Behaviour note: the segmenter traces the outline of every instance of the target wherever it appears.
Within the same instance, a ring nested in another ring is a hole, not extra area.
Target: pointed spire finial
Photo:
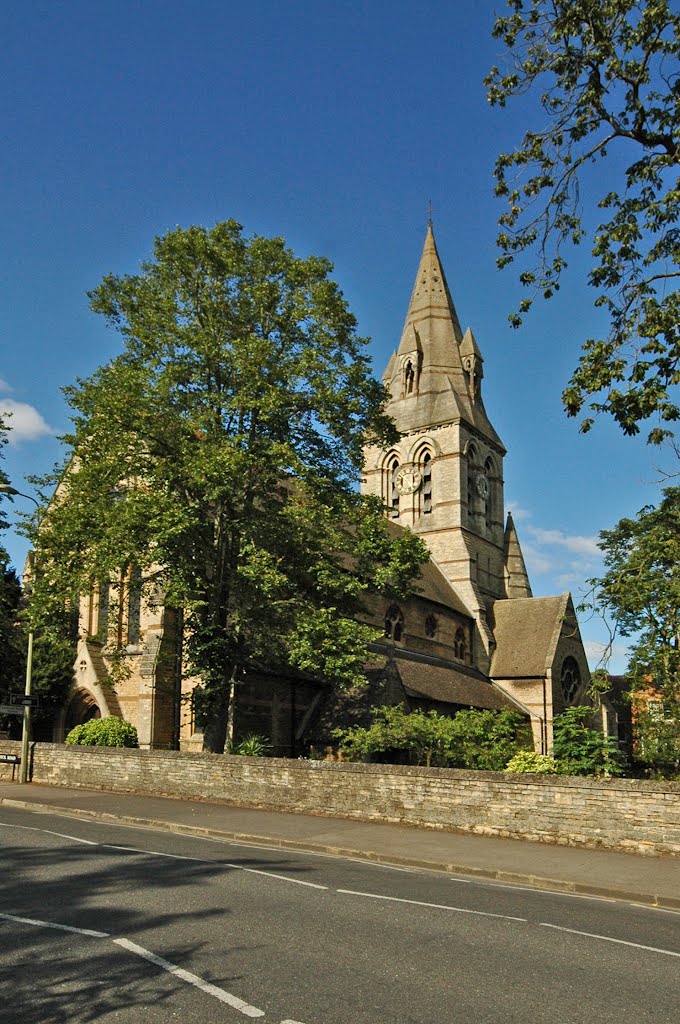
[[[428,201],[428,216],[427,225],[431,228],[433,224],[433,213],[432,202],[430,198]]]

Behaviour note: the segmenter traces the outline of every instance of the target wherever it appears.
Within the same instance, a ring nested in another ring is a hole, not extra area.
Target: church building
[[[375,661],[367,669],[370,684],[361,702],[394,703],[452,714],[463,708],[516,709],[529,718],[538,752],[551,749],[553,717],[567,706],[587,702],[588,666],[570,594],[533,598],[516,528],[504,505],[503,462],[507,451],[487,415],[483,399],[484,359],[470,327],[462,331],[438,253],[432,228],[429,224],[401,338],[382,377],[391,395],[388,409],[402,437],[390,450],[366,448],[362,490],[381,499],[394,532],[408,527],[426,542],[431,555],[411,598],[396,605],[376,595],[369,602],[367,618],[385,634],[374,646]],[[192,713],[191,681],[181,681],[181,615],[161,603],[128,602],[126,659],[129,671],[114,692],[107,684],[106,650],[101,639],[108,598],[97,589],[83,598],[74,689],[57,725],[55,739],[60,740],[71,726],[96,715],[120,714],[136,726],[141,746],[201,749],[202,735]],[[273,674],[254,667],[237,686],[233,724],[235,739],[254,733],[268,737],[274,755],[295,756],[321,740],[342,698],[322,682],[290,673]]]

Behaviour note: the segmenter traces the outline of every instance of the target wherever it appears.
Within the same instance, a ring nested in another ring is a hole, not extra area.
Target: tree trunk
[[[220,687],[220,693],[213,703],[208,716],[204,730],[204,749],[210,752],[219,753],[224,753],[226,743],[233,740],[234,697],[237,677],[241,674],[240,666],[235,663],[229,676],[224,678]]]

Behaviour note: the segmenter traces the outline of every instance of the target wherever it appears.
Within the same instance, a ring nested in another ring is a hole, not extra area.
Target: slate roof
[[[507,599],[494,602],[492,627],[496,644],[490,667],[490,677],[497,679],[524,678],[540,678],[545,676],[547,668],[551,665],[569,600],[569,593],[552,597]]]
[[[394,664],[407,695],[439,702],[485,709],[499,710],[505,708],[517,710],[517,704],[495,687],[480,673],[462,666],[455,666],[436,665],[420,661],[395,658]]]

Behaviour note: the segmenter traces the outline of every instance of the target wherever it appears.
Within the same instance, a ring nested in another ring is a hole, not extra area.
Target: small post
[[[29,743],[30,735],[30,706],[25,706],[23,711],[20,773],[19,780],[21,784],[25,784],[28,780]],[[25,696],[30,697],[32,690],[33,631],[30,631],[28,637],[27,661],[26,668]]]

